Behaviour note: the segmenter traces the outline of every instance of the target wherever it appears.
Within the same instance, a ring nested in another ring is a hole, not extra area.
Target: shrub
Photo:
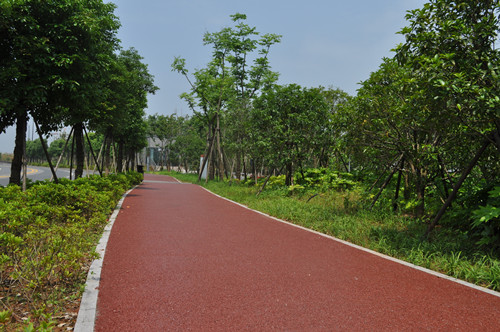
[[[107,217],[124,191],[143,180],[141,173],[112,175],[107,177],[93,176],[72,181],[62,178],[59,184],[43,181],[31,185],[25,193],[17,186],[0,187],[0,283],[8,286],[2,288],[0,297],[8,310],[3,312],[6,322],[1,322],[15,328],[24,325],[19,319],[23,319],[36,327],[48,326],[52,324],[52,315],[63,310],[67,300],[79,296],[91,261],[96,257],[95,246],[107,221]]]
[[[352,189],[356,184],[351,174],[334,171],[327,168],[308,168],[303,171],[303,173],[299,172],[296,173],[294,178],[295,184],[304,186],[306,188],[313,188],[317,190],[324,191],[331,190],[331,189],[339,191]]]
[[[500,244],[500,186],[497,186],[489,192],[489,197],[486,206],[481,206],[473,212],[473,220],[472,227],[480,231],[480,239],[478,242],[479,245],[485,245],[498,247]]]

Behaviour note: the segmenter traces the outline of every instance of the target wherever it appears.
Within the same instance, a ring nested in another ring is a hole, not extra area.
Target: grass
[[[467,232],[439,226],[428,240],[423,237],[427,224],[409,217],[394,214],[388,210],[369,211],[364,207],[362,197],[359,190],[323,192],[308,201],[313,193],[307,192],[292,194],[285,188],[267,189],[257,196],[258,187],[224,182],[212,181],[200,184],[215,193],[267,214],[335,237],[426,268],[500,292],[500,258],[498,252],[493,252],[477,246]],[[198,183],[196,175],[162,172],[175,177],[184,182]]]

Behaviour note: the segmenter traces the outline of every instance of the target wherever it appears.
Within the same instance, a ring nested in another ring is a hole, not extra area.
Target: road
[[[352,331],[500,331],[500,294],[448,279],[440,275],[402,263],[332,238],[268,217],[216,196],[196,185],[176,183],[173,178],[146,174],[145,181],[126,197],[111,231],[102,266],[99,285],[91,289],[98,292],[96,323],[84,331],[110,331]]]
[[[53,176],[49,167],[28,166],[27,174],[29,179],[35,181],[49,179]],[[0,162],[0,186],[7,186],[9,182],[11,163],[6,163]],[[70,173],[69,169],[58,169],[56,173],[59,178],[69,178]]]

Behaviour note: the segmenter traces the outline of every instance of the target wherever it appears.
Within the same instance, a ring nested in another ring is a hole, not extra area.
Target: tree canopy
[[[94,130],[104,126],[122,128],[117,136],[126,137],[136,152],[144,143],[146,132],[142,117],[147,104],[146,94],[155,92],[153,80],[137,51],[132,50],[117,52],[120,48],[116,35],[120,22],[114,13],[115,5],[101,0],[72,1],[11,0],[0,2],[0,46],[1,50],[0,83],[0,130],[4,131],[8,126],[16,124],[16,145],[11,172],[11,182],[19,184],[28,116],[33,118],[41,137],[53,130],[66,126],[74,127],[76,142],[77,176],[82,175],[84,159],[84,128],[90,124]],[[130,87],[118,91],[111,88],[119,79]],[[118,119],[124,121],[118,126],[110,123]],[[123,102],[119,105],[115,102],[121,98]],[[123,76],[117,80],[117,74]]]

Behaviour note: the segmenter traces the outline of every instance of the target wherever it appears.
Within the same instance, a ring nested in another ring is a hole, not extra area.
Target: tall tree
[[[146,145],[147,126],[144,119],[147,103],[147,95],[150,93],[154,94],[158,89],[154,84],[154,77],[149,73],[148,66],[142,62],[143,59],[135,48],[123,50],[116,56],[110,71],[110,78],[106,82],[105,92],[107,97],[103,107],[105,111],[91,122],[91,126],[101,132],[105,137],[107,149],[105,155],[109,156],[112,142],[118,142],[117,164],[118,170],[122,170],[122,163],[125,155],[130,160],[132,155]],[[106,166],[109,170],[109,158]]]
[[[241,156],[242,145],[246,135],[245,126],[241,124],[248,120],[248,113],[252,100],[261,89],[277,81],[277,73],[271,72],[268,57],[271,46],[280,42],[281,36],[274,34],[265,34],[257,39],[258,34],[255,27],[251,27],[245,23],[246,15],[238,13],[230,16],[236,26],[224,28],[214,33],[206,33],[203,40],[205,45],[211,45],[213,50],[212,59],[206,69],[195,71],[196,81],[192,84],[191,101],[197,99],[198,103],[190,103],[201,108],[207,121],[208,141],[205,155],[213,160],[217,158],[220,178],[224,173],[225,160],[222,144],[222,124],[224,120],[231,123],[231,127],[237,129],[231,132],[235,135],[231,139]],[[184,59],[176,58],[172,66],[174,70],[179,72],[188,77]],[[216,153],[212,153],[214,144]]]
[[[178,155],[179,161],[179,165],[183,166],[186,172],[199,169],[200,156],[203,152],[204,143],[200,128],[198,117],[179,117],[178,120],[179,127],[178,134],[175,138],[175,141],[172,146],[173,152]]]
[[[441,123],[429,116],[429,106],[421,103],[418,87],[414,82],[410,71],[401,66],[393,59],[384,59],[383,63],[377,71],[371,74],[369,79],[363,82],[356,99],[353,104],[353,109],[348,113],[349,132],[347,136],[352,143],[352,149],[360,162],[369,167],[376,170],[378,165],[385,165],[379,171],[384,172],[386,168],[394,168],[399,166],[395,161],[398,156],[403,155],[414,182],[417,204],[415,212],[418,217],[422,217],[425,212],[425,193],[431,179],[436,176],[435,159],[441,146],[454,137],[444,135],[441,125],[446,125],[447,119],[443,119]]]
[[[2,89],[2,97],[8,94],[9,107],[2,107],[2,131],[15,117],[17,126],[15,156],[11,172],[11,182],[19,184],[21,159],[26,133],[26,122],[29,113],[40,127],[40,135],[60,126],[70,118],[77,120],[72,123],[80,123],[87,120],[92,108],[94,100],[98,100],[99,89],[96,84],[96,79],[105,69],[110,52],[115,46],[117,41],[114,36],[119,24],[113,13],[115,6],[111,4],[104,4],[102,0],[70,1],[13,0],[3,3],[1,31],[2,43],[6,46],[0,77]],[[10,88],[3,89],[8,83]]]
[[[329,105],[319,89],[313,89],[303,88],[295,84],[284,86],[277,86],[268,90],[255,101],[252,113],[252,130],[254,137],[256,153],[266,160],[271,167],[284,168],[286,173],[286,184],[291,185],[295,166],[300,171],[308,155],[319,153],[315,149],[323,138],[325,131],[323,126],[328,123],[328,115]]]
[[[180,118],[178,118],[176,114],[167,115],[163,115],[155,114],[148,117],[149,136],[156,141],[160,143],[158,146],[161,150],[161,154],[160,165],[162,169],[166,161],[167,170],[170,170],[171,165],[170,154],[171,149],[172,151],[172,146],[181,129],[181,125]]]
[[[442,124],[446,120],[446,127],[442,126],[442,132],[460,137],[463,145],[450,147],[451,153],[458,156],[471,145],[475,147],[474,158],[462,162],[458,165],[461,175],[448,199],[432,222],[429,231],[435,226],[458,192],[461,185],[485,151],[489,144],[493,144],[497,147],[496,160],[500,149],[500,115],[499,80],[500,54],[495,45],[500,27],[498,16],[500,5],[496,0],[474,0],[465,2],[449,0],[432,0],[422,8],[408,13],[407,18],[411,24],[401,31],[407,41],[396,49],[396,59],[409,70],[418,87],[416,99],[427,111],[426,117],[436,124]]]

